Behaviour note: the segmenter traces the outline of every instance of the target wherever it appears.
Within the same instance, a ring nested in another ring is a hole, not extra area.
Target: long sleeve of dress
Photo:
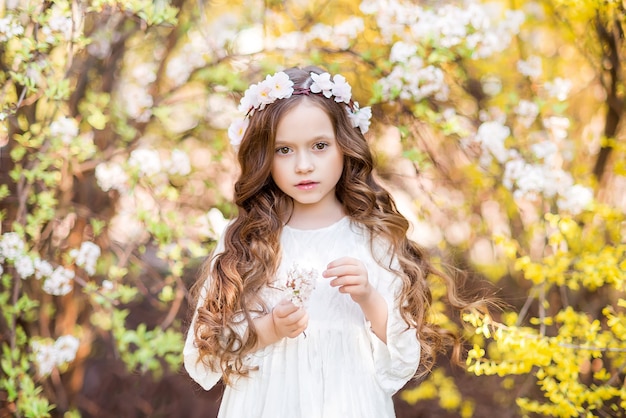
[[[220,379],[222,375],[221,372],[215,372],[202,360],[200,360],[199,351],[195,343],[195,326],[197,318],[198,308],[203,305],[206,301],[210,277],[207,277],[199,295],[198,302],[194,311],[192,322],[187,333],[185,344],[183,350],[183,355],[184,365],[190,377],[206,390],[211,389]],[[224,245],[221,237],[213,254],[217,254],[223,251]]]
[[[368,334],[370,338],[378,382],[382,389],[391,396],[406,384],[415,374],[419,365],[421,352],[421,347],[414,328],[409,328],[405,321],[401,318],[397,297],[401,289],[401,281],[398,276],[376,264],[368,263],[369,275],[376,281],[375,286],[387,303],[388,315],[387,325],[386,344],[377,337],[370,329]],[[384,253],[387,249],[383,244],[376,249]],[[399,264],[394,260],[392,267],[398,270]],[[389,258],[383,255],[382,259]]]

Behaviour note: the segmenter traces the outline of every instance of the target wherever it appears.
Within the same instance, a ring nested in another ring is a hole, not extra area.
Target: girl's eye
[[[327,148],[329,144],[322,142],[314,144],[314,148],[317,150],[323,150]]]
[[[288,147],[278,147],[276,151],[277,154],[286,155],[284,154],[289,154],[290,150],[290,148]]]

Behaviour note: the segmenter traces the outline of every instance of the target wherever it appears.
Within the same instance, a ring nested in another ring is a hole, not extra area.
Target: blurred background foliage
[[[189,292],[203,258],[210,252],[227,219],[237,215],[230,201],[237,167],[226,133],[244,89],[270,72],[296,65],[316,64],[346,76],[362,106],[373,106],[374,118],[368,138],[376,152],[379,176],[393,192],[400,209],[413,223],[411,235],[443,263],[466,273],[470,290],[485,279],[508,306],[492,317],[452,317],[442,302],[440,285],[433,280],[434,320],[465,333],[468,347],[467,371],[449,367],[445,355],[426,381],[412,382],[396,396],[398,417],[624,416],[626,407],[625,233],[624,54],[625,4],[618,0],[458,1],[357,0],[328,1],[4,0],[0,3],[0,345],[0,417],[66,417],[215,416],[221,388],[204,393],[183,373],[180,352],[189,317]]]

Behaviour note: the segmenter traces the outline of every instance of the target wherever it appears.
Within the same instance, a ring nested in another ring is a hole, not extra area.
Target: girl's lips
[[[317,182],[309,181],[304,181],[297,184],[296,187],[301,190],[308,190],[312,189],[318,184]]]

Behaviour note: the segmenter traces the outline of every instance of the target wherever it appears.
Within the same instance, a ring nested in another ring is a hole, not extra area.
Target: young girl
[[[247,89],[239,107],[246,117],[230,126],[229,135],[238,152],[241,174],[234,187],[238,216],[229,224],[202,273],[197,305],[184,349],[184,364],[190,376],[208,391],[222,378],[226,386],[218,417],[382,418],[395,416],[392,395],[415,376],[421,361],[424,373],[432,366],[435,354],[449,344],[459,346],[455,338],[427,321],[431,298],[426,277],[436,273],[448,281],[448,298],[453,307],[468,307],[457,297],[451,279],[434,271],[423,251],[405,236],[410,223],[398,212],[390,195],[373,177],[374,160],[363,134],[368,130],[371,112],[351,100],[351,89],[342,76],[333,76],[315,67],[282,71]]]

